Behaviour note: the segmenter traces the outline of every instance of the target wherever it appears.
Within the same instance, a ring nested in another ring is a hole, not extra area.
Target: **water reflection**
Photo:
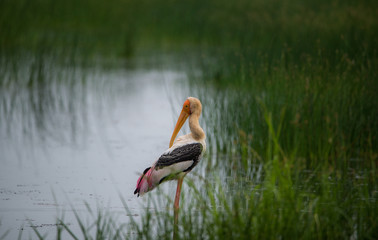
[[[34,59],[21,63],[1,63],[7,67],[1,68],[0,119],[0,150],[2,154],[0,161],[0,216],[2,223],[0,235],[7,229],[12,229],[8,237],[15,238],[24,224],[23,237],[27,238],[31,232],[30,226],[37,226],[42,233],[49,232],[51,238],[55,233],[55,223],[59,213],[70,211],[72,205],[85,217],[86,209],[84,202],[88,202],[93,210],[98,206],[106,206],[109,211],[124,212],[118,193],[123,194],[133,214],[138,214],[141,201],[131,201],[138,170],[146,167],[167,148],[174,123],[182,101],[188,95],[185,88],[186,76],[180,72],[136,69],[132,70],[88,68],[76,68],[72,66],[57,66],[45,59]],[[72,224],[72,229],[79,231],[72,213],[65,215],[65,220]]]

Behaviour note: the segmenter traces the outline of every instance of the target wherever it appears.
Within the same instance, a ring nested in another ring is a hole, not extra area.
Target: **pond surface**
[[[58,70],[44,69],[44,79],[39,75],[34,82],[28,77],[36,73],[29,69],[26,73],[18,74],[17,78],[28,78],[29,84],[17,84],[1,89],[1,96],[0,161],[0,236],[9,230],[6,239],[16,239],[21,232],[22,239],[37,238],[31,227],[35,227],[49,239],[55,239],[57,218],[62,218],[77,235],[81,236],[79,226],[72,210],[74,208],[83,220],[91,219],[85,203],[96,213],[98,210],[120,214],[120,221],[127,221],[127,216],[119,195],[124,198],[133,215],[138,217],[140,212],[146,205],[146,198],[137,198],[133,193],[138,175],[156,159],[168,146],[171,134],[178,116],[182,103],[188,95],[185,89],[186,75],[180,72],[155,70],[80,70],[73,73],[68,69]],[[162,188],[173,196],[175,187],[169,185]],[[18,82],[11,79],[14,75],[2,72],[4,78],[9,78],[8,82]],[[56,70],[60,73],[50,73]],[[71,80],[64,80],[65,76]]]

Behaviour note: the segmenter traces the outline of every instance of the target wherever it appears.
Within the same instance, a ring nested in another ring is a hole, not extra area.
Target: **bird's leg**
[[[179,202],[180,198],[181,188],[183,181],[184,177],[180,177],[178,180],[176,193],[174,205],[174,226],[173,239],[176,239],[176,233],[178,229],[178,220],[179,206]]]

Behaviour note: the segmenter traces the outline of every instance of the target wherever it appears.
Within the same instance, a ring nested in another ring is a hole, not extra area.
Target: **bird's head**
[[[169,147],[171,147],[172,146],[177,135],[180,130],[189,116],[193,114],[200,115],[202,111],[202,105],[199,99],[192,97],[188,97],[185,102],[184,101],[183,107],[177,122],[170,141]]]

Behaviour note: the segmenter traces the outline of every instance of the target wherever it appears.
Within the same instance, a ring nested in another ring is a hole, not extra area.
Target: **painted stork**
[[[177,218],[181,188],[184,176],[189,172],[197,165],[206,149],[205,134],[199,123],[199,118],[202,111],[202,107],[201,102],[196,98],[190,97],[184,102],[182,110],[175,127],[170,142],[169,147],[151,167],[145,169],[143,173],[138,179],[136,189],[133,194],[141,195],[153,189],[164,181],[177,179],[178,181],[174,207],[175,211],[175,223],[177,223]],[[189,117],[189,125],[191,133],[181,136],[175,141],[175,138],[188,117]]]

